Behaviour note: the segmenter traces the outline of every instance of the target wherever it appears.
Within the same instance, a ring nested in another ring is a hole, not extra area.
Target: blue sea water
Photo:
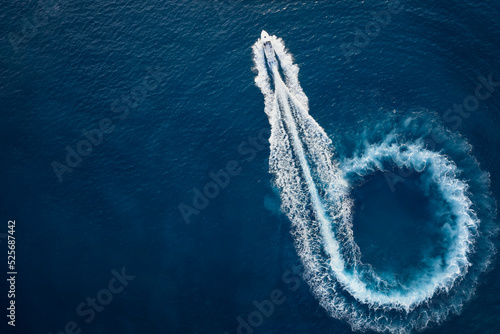
[[[310,115],[324,128],[339,155],[350,156],[359,142],[359,134],[375,128],[384,120],[418,114],[469,143],[481,170],[489,173],[491,194],[475,193],[474,197],[500,198],[499,124],[500,86],[469,115],[454,111],[468,96],[474,96],[479,76],[500,81],[500,22],[500,4],[494,0],[478,2],[452,1],[433,3],[401,1],[402,8],[380,32],[357,46],[358,54],[347,54],[342,46],[355,45],[358,28],[364,30],[377,12],[389,8],[386,1],[146,1],[138,2],[122,1],[46,2],[29,1],[4,4],[0,15],[0,58],[1,144],[0,246],[7,262],[7,220],[16,219],[16,328],[7,325],[7,284],[2,279],[2,333],[62,333],[71,321],[84,333],[237,333],[242,320],[259,324],[239,331],[245,333],[352,333],[351,325],[326,313],[301,275],[302,266],[291,235],[290,220],[280,211],[280,198],[269,170],[269,124],[261,92],[256,86],[252,47],[263,29],[283,39],[300,70],[299,81],[308,98]],[[353,232],[365,261],[384,269],[407,272],[421,255],[422,243],[443,243],[418,223],[434,214],[424,193],[409,185],[420,183],[416,174],[391,190],[384,177],[376,174],[356,189]],[[430,324],[425,333],[500,333],[500,290],[498,257],[494,257],[488,271],[479,276],[478,287],[459,315],[451,315],[441,325]],[[79,315],[78,305],[98,296],[122,268],[134,278],[93,317]],[[197,190],[203,191],[221,169],[234,171],[225,187],[186,220],[178,205],[194,206]],[[94,129],[106,129],[99,144],[79,149],[88,154],[58,177],[53,166],[67,165],[66,156]],[[263,301],[276,298],[276,289],[284,293],[267,316],[253,318]],[[473,182],[476,175],[464,168],[461,178]]]

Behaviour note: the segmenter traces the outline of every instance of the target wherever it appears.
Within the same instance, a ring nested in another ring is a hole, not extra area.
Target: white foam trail
[[[453,299],[441,300],[436,308],[429,307],[434,297],[452,293],[454,287],[461,284],[471,265],[469,258],[478,235],[479,220],[467,193],[468,185],[456,177],[459,173],[456,165],[443,154],[426,149],[422,141],[400,144],[394,135],[390,135],[381,143],[367,147],[362,155],[344,161],[340,164],[334,160],[334,152],[332,142],[323,130],[308,113],[308,100],[298,82],[298,67],[292,63],[292,58],[285,50],[283,41],[272,36],[272,43],[285,78],[284,82],[277,70],[271,78],[268,72],[262,44],[260,40],[253,46],[254,60],[258,74],[255,81],[265,97],[265,110],[271,126],[269,168],[280,191],[282,209],[292,222],[297,250],[306,270],[306,277],[314,293],[322,304],[334,317],[347,320],[354,329],[370,329],[379,331],[406,332],[414,328],[425,328],[429,322],[440,323],[452,309],[468,298],[473,289],[469,288],[470,292]],[[428,258],[427,269],[409,283],[381,277],[367,264],[362,263],[360,251],[353,238],[349,176],[354,174],[362,177],[384,169],[384,162],[390,162],[400,167],[406,167],[423,173],[426,187],[436,187],[455,219],[448,218],[441,220],[442,237],[447,243],[447,252],[443,258]]]

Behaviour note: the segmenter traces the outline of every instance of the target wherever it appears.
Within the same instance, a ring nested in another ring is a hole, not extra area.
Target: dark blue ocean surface
[[[500,82],[500,3],[493,0],[477,2],[456,1],[434,2],[401,1],[402,9],[384,18],[380,13],[395,4],[378,1],[98,1],[68,2],[53,0],[4,3],[0,15],[0,132],[1,140],[0,247],[2,256],[1,333],[352,333],[349,323],[332,318],[321,306],[302,277],[302,266],[290,232],[290,220],[280,212],[280,198],[269,171],[269,125],[261,92],[256,86],[252,47],[263,29],[283,39],[300,70],[299,81],[309,100],[309,112],[330,137],[339,155],[350,156],[363,129],[374,129],[382,118],[420,114],[469,144],[481,170],[489,173],[491,193],[472,193],[476,197],[500,198]],[[434,215],[425,190],[410,185],[420,183],[418,173],[401,182],[388,182],[384,175],[374,174],[353,191],[354,209],[353,233],[365,260],[382,270],[409,272],[420,262],[422,244],[446,244],[418,223]],[[451,315],[439,326],[431,324],[425,333],[500,333],[500,265],[494,256],[489,271],[481,274],[476,291],[459,315]],[[7,245],[8,221],[15,219],[16,244],[15,327],[8,325]],[[474,175],[463,169],[461,179],[473,182]]]

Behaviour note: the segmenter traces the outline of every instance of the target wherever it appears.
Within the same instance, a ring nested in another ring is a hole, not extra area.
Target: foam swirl
[[[298,82],[298,69],[285,49],[283,41],[272,36],[272,42],[284,76],[284,82],[279,75],[269,76],[260,39],[253,47],[254,61],[258,74],[255,81],[265,97],[265,110],[271,126],[269,167],[276,185],[280,190],[282,210],[290,220],[297,250],[305,269],[305,277],[318,301],[333,317],[348,321],[354,330],[371,330],[403,333],[425,328],[431,323],[441,323],[451,312],[458,313],[474,292],[480,274],[488,268],[493,250],[492,237],[498,231],[494,222],[495,205],[489,194],[489,178],[487,173],[481,171],[477,162],[469,153],[470,147],[463,139],[448,133],[440,127],[441,135],[450,137],[439,151],[429,149],[426,139],[433,127],[418,118],[407,117],[394,129],[377,129],[377,133],[385,133],[384,139],[378,141],[366,134],[356,154],[349,158],[336,155],[330,138],[308,113],[308,100]],[[429,254],[414,273],[405,279],[378,273],[370,264],[362,262],[360,249],[354,239],[351,193],[357,182],[372,174],[389,170],[390,166],[411,169],[420,175],[421,189],[439,208],[433,214],[432,227],[441,238],[444,251],[438,254]],[[405,133],[409,139],[400,135]]]

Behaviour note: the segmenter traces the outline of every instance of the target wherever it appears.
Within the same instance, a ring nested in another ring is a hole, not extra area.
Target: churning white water
[[[308,100],[298,81],[298,67],[294,64],[281,39],[270,36],[284,77],[277,70],[272,74],[267,66],[261,40],[257,41],[253,47],[254,62],[258,73],[255,82],[264,95],[266,112],[271,126],[269,167],[276,185],[280,191],[282,211],[290,218],[297,251],[305,268],[305,276],[315,296],[332,317],[348,321],[354,330],[371,330],[403,333],[425,328],[430,323],[441,323],[451,312],[458,313],[464,303],[473,294],[480,273],[487,268],[492,251],[490,238],[493,233],[494,206],[488,192],[489,176],[479,170],[476,160],[471,155],[463,159],[469,166],[470,173],[476,173],[476,188],[484,194],[471,196],[469,183],[461,175],[461,170],[448,154],[429,149],[422,137],[402,142],[397,131],[412,131],[414,119],[409,118],[397,129],[390,131],[382,141],[366,144],[363,150],[350,158],[336,156],[332,142],[323,129],[309,114]],[[428,257],[408,281],[380,274],[370,264],[361,262],[361,253],[353,235],[353,201],[351,197],[354,178],[359,179],[379,171],[384,171],[387,164],[420,172],[424,189],[436,189],[428,195],[438,197],[442,207],[436,211],[433,225],[439,233],[445,250]],[[478,215],[477,210],[485,212],[486,225]],[[482,233],[481,224],[490,231]],[[481,260],[470,261],[475,256]],[[481,203],[474,203],[476,196]]]

